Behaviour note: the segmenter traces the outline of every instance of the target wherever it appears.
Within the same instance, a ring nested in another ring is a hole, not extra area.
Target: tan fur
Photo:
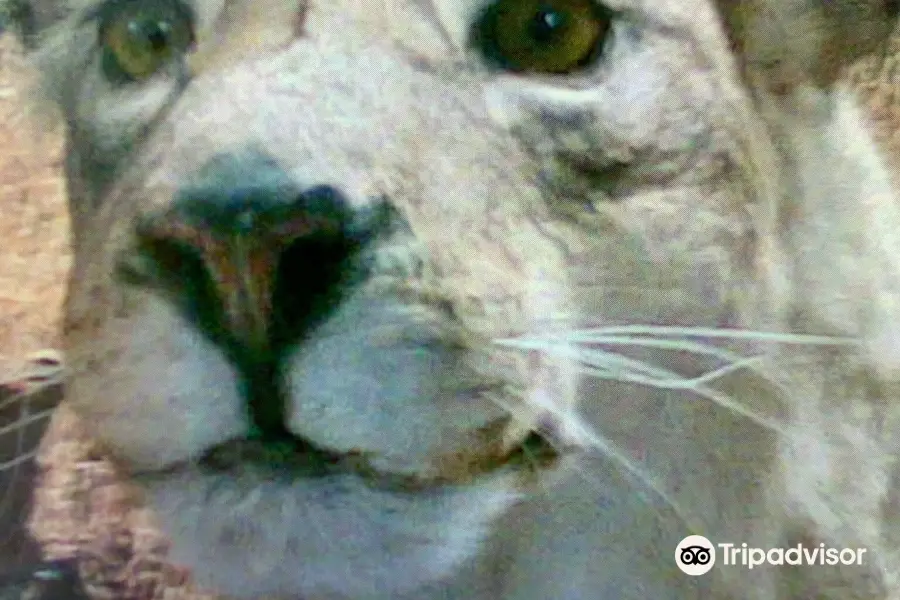
[[[194,594],[172,566],[151,568],[154,584],[138,587],[139,568],[172,542],[167,561],[185,565],[196,585],[230,598],[330,599],[831,598],[900,599],[897,376],[900,372],[900,220],[892,157],[843,70],[859,59],[880,62],[896,15],[888,2],[618,0],[611,44],[594,72],[563,78],[517,77],[488,72],[466,44],[469,25],[484,3],[475,0],[197,1],[198,46],[187,60],[138,85],[114,87],[100,75],[95,23],[82,21],[86,0],[35,0],[34,57],[70,125],[69,174],[76,256],[64,324],[70,389],[44,443],[44,478],[32,527],[49,555],[95,555],[94,592],[119,576],[135,596]],[[372,271],[284,360],[290,433],[335,451],[358,453],[366,473],[423,487],[401,491],[380,488],[364,476],[276,479],[253,463],[224,477],[182,464],[248,429],[236,368],[161,292],[130,284],[117,274],[122,262],[140,271],[135,222],[164,218],[183,189],[239,183],[282,184],[272,162],[299,188],[327,183],[341,190],[361,215],[385,198],[396,212],[390,227],[364,252]],[[800,543],[867,549],[865,564],[851,567],[718,567],[705,579],[684,577],[673,564],[674,545],[688,533],[764,549]],[[686,382],[723,366],[681,338],[674,349],[608,342],[601,358],[574,334],[579,328],[620,325],[676,326],[789,334],[780,340],[699,338],[706,348],[756,358],[715,378]],[[526,470],[505,459],[532,428],[556,442],[559,459]],[[95,505],[120,507],[120,517],[104,520]],[[106,559],[115,545],[131,553],[119,564]],[[587,374],[580,363],[592,355],[601,365]]]

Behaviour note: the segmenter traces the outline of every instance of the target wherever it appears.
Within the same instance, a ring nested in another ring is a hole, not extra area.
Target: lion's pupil
[[[170,29],[165,22],[155,21],[147,24],[145,29],[147,41],[154,52],[160,52],[165,50],[169,44],[169,33]]]
[[[155,54],[160,54],[165,52],[170,46],[170,42],[171,26],[164,21],[154,20],[143,19],[133,21],[128,24],[128,29],[129,33],[135,41],[146,49]]]
[[[535,18],[532,22],[530,34],[538,43],[548,43],[557,40],[565,29],[567,20],[564,14],[550,7],[542,6],[535,16]]]

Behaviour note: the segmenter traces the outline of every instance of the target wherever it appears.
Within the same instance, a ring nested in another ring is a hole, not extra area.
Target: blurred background
[[[33,564],[36,559],[35,549],[27,543],[23,528],[34,472],[30,457],[34,452],[50,410],[61,397],[58,356],[44,351],[58,346],[57,327],[69,259],[67,240],[68,226],[60,168],[60,128],[54,114],[47,112],[37,114],[26,110],[25,96],[35,83],[34,73],[28,69],[20,50],[10,35],[0,33],[0,573],[11,572],[16,566]]]

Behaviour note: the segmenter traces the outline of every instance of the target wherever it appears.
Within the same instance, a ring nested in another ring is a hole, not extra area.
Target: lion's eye
[[[593,0],[494,0],[476,21],[473,33],[473,45],[489,60],[508,70],[519,72],[563,74],[570,73],[586,66],[599,55],[610,29],[611,11]]]
[[[129,81],[141,81],[147,79],[188,51],[194,42],[193,21],[192,16],[186,7],[177,0],[129,0],[125,2],[118,2],[100,20],[100,39],[102,47],[104,67],[108,76]]]

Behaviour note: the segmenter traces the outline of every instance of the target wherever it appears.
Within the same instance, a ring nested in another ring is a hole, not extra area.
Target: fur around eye
[[[179,0],[158,0],[149,2],[136,0],[109,4],[100,16],[99,37],[103,59],[103,67],[106,75],[110,80],[132,82],[146,80],[187,52],[194,43],[193,19],[189,10]]]
[[[593,0],[494,0],[473,24],[472,44],[488,61],[507,71],[530,73],[568,74],[586,67],[599,57],[609,34],[612,14],[609,9]]]

